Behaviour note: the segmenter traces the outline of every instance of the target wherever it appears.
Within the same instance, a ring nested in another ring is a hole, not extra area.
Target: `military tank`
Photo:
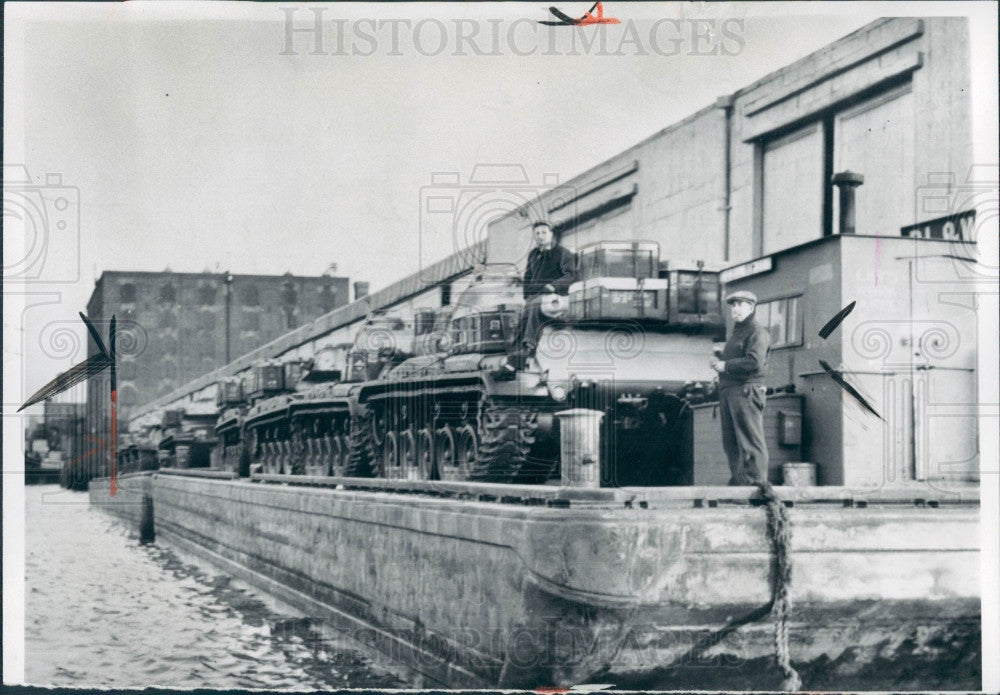
[[[693,380],[712,380],[708,362],[713,339],[723,326],[717,273],[701,264],[675,265],[660,262],[658,245],[650,242],[603,242],[581,249],[579,279],[564,298],[553,294],[544,299],[542,309],[549,318],[535,355],[511,376],[503,367],[524,301],[520,279],[514,266],[482,266],[455,306],[439,313],[432,327],[416,339],[426,350],[390,369],[381,379],[361,384],[357,391],[358,413],[352,432],[352,456],[358,472],[391,478],[461,480],[538,484],[558,474],[559,430],[556,412],[582,407],[604,413],[602,429],[602,485],[683,484],[690,481],[691,458],[690,413],[680,391]]]
[[[247,411],[240,427],[233,427],[234,419],[220,422],[219,427],[231,427],[228,431],[239,432],[249,470],[271,474],[312,475],[369,475],[368,467],[351,464],[351,427],[357,413],[355,392],[359,383],[376,379],[390,366],[398,364],[413,354],[413,322],[395,314],[375,313],[368,317],[346,353],[346,375],[337,367],[339,348],[331,346],[318,351],[312,360],[261,365],[253,370],[251,397],[260,399]]]
[[[249,401],[245,396],[245,391],[242,378],[236,377],[227,377],[219,382],[218,387],[217,399],[220,415],[215,427],[216,438],[218,442],[219,460],[221,467],[226,470],[237,472],[244,477],[248,475],[249,461],[243,441],[243,424],[247,411],[250,406]]]

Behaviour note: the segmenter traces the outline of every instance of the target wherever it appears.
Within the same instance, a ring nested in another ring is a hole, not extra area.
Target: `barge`
[[[109,496],[108,478],[90,481],[91,503],[134,524],[152,513],[157,536],[195,553],[405,663],[434,684],[449,687],[530,688],[597,683],[648,689],[777,689],[783,676],[775,661],[774,552],[757,488],[702,487],[603,489],[271,475],[240,479],[225,471],[160,471],[123,475],[116,497]],[[775,488],[792,524],[788,654],[806,689],[980,689],[979,488],[971,486],[946,492],[924,485],[861,492],[839,487]]]

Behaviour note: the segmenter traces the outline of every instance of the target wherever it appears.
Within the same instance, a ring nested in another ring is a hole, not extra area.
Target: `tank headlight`
[[[558,401],[562,401],[566,399],[567,395],[567,391],[565,387],[561,385],[553,385],[555,386],[550,386],[549,391],[552,398]]]

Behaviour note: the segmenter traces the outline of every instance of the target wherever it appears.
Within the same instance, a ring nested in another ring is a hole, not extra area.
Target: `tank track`
[[[374,413],[367,410],[364,414],[351,418],[351,425],[349,439],[349,460],[344,472],[345,477],[369,477],[381,475],[372,464],[376,461],[374,438],[372,427],[374,419]]]
[[[477,459],[469,474],[469,480],[482,482],[529,483],[543,483],[555,468],[556,460],[534,459],[529,456],[536,439],[536,431],[538,427],[538,411],[536,406],[500,403],[484,398],[481,406],[478,427],[480,440]]]

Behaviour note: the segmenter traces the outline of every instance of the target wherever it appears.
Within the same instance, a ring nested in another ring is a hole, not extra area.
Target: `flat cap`
[[[753,304],[757,304],[757,296],[752,292],[744,290],[740,290],[729,294],[726,298],[726,303],[729,304],[735,301],[744,301]]]

